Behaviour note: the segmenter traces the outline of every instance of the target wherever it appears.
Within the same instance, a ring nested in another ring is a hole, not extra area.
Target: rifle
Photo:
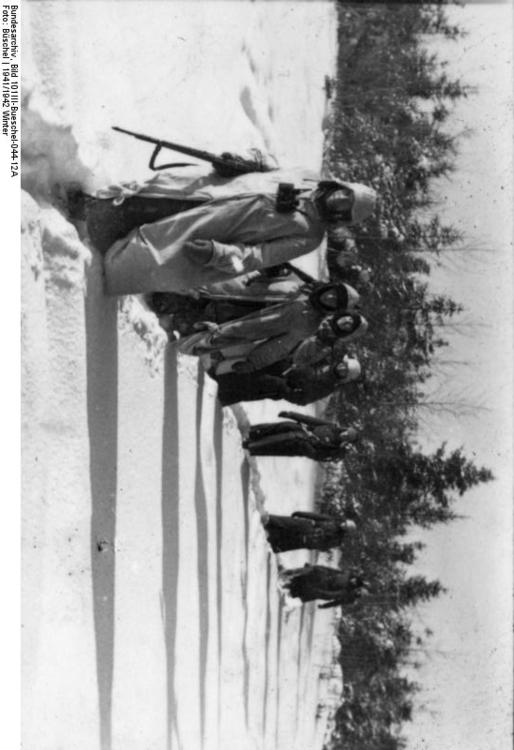
[[[114,125],[113,130],[126,134],[143,141],[154,144],[155,147],[149,162],[149,167],[152,171],[156,171],[174,167],[191,166],[191,163],[172,163],[156,166],[156,159],[160,151],[164,148],[188,155],[204,161],[210,162],[221,177],[230,177],[251,172],[268,172],[274,169],[257,160],[245,159],[241,157],[227,153],[219,155],[206,151],[155,138],[128,130]]]
[[[299,277],[302,282],[311,288],[313,288],[317,285],[326,283],[317,279],[301,269],[289,262],[285,262],[283,265],[287,268],[293,273]]]
[[[267,301],[263,303],[262,296],[240,295],[233,294],[207,292],[203,290],[199,290],[199,297],[213,301],[228,301],[243,305],[251,306],[257,304],[261,304],[264,306],[270,306],[282,303],[294,298],[284,294],[281,298],[278,294],[276,298],[270,297]],[[307,288],[308,291],[312,291],[316,286],[325,283],[316,279],[304,271],[298,268],[289,262],[286,262],[281,265],[287,268],[299,278]]]

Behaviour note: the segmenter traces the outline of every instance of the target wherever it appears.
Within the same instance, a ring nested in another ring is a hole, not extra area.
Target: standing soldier
[[[368,593],[363,579],[351,570],[338,570],[326,566],[306,564],[303,568],[286,570],[282,575],[285,580],[285,587],[292,597],[300,598],[303,603],[319,599],[326,600],[326,604],[318,605],[320,609],[352,604]]]
[[[260,424],[251,426],[248,437],[243,442],[243,447],[253,455],[298,456],[304,456],[319,461],[336,460],[344,456],[347,444],[356,440],[358,435],[357,430],[353,427],[344,429],[338,424],[300,413],[286,411],[280,412],[279,416],[288,418],[288,421]]]
[[[170,171],[161,172],[144,184],[129,183],[100,190],[95,198],[87,197],[83,213],[92,243],[105,254],[105,273],[108,293],[116,295],[173,291],[184,294],[248,272],[283,263],[310,252],[319,246],[328,228],[335,225],[359,223],[371,214],[375,205],[376,193],[363,185],[335,180],[321,180],[317,174],[301,169],[286,170],[274,169],[230,176],[213,173],[208,175],[177,175]]]
[[[182,353],[199,356],[209,355],[210,361],[207,369],[216,376],[228,372],[252,372],[261,370],[292,355],[297,346],[308,337],[314,334],[327,315],[335,310],[345,311],[348,306],[356,304],[359,298],[355,291],[345,284],[320,284],[313,292],[300,292],[291,301],[266,307],[259,311],[219,325],[207,321],[203,326],[206,330],[187,337],[177,347]]]
[[[347,534],[352,534],[357,530],[354,522],[350,520],[342,521],[331,516],[312,512],[296,511],[290,516],[283,516],[267,514],[263,520],[268,540],[274,552],[278,553],[303,548],[324,551],[340,546]]]

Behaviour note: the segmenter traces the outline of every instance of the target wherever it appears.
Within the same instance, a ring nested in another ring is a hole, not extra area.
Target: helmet
[[[325,283],[316,285],[309,297],[312,306],[320,312],[326,313],[353,308],[358,302],[360,298],[356,290],[346,284],[338,283]]]
[[[354,288],[348,284],[344,284],[347,292],[348,298],[346,308],[349,310],[353,310],[359,304],[360,300],[360,296],[358,292]]]
[[[359,183],[353,183],[332,179],[328,179],[319,183],[315,196],[320,202],[323,213],[330,218],[353,224],[358,224],[372,214],[376,204],[377,195],[373,189]]]
[[[358,435],[358,430],[353,427],[351,427],[346,430],[342,431],[342,433],[341,437],[344,442],[352,442],[357,439]]]
[[[346,520],[340,524],[340,528],[346,532],[350,533],[352,534],[356,532],[357,528],[357,526],[354,521],[350,520]]]
[[[377,196],[375,190],[359,183],[341,183],[351,190],[353,194],[352,216],[351,223],[357,224],[363,221],[371,215],[375,208]]]
[[[342,313],[344,314],[332,315],[329,319],[331,328],[335,336],[339,338],[344,338],[345,343],[364,335],[368,328],[368,324],[365,318],[358,313]]]
[[[335,372],[341,379],[343,383],[354,381],[360,377],[361,373],[361,368],[360,363],[356,359],[345,356],[342,361],[337,364],[335,368]]]

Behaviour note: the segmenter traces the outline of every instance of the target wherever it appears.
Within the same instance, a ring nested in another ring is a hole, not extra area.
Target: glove
[[[202,265],[207,264],[212,258],[214,252],[214,248],[211,241],[209,240],[196,239],[196,240],[189,241],[184,244],[184,248],[191,260]]]

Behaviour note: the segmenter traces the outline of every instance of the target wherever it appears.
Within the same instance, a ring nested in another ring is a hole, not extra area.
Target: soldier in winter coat
[[[229,178],[213,174],[202,176],[162,172],[143,184],[126,184],[99,191],[96,200],[90,201],[86,213],[86,222],[93,244],[106,251],[105,272],[108,293],[114,294],[150,293],[162,291],[173,291],[184,294],[248,272],[283,263],[310,252],[319,246],[329,226],[339,223],[359,223],[373,212],[376,196],[374,191],[362,185],[331,180],[320,180],[319,176],[304,170],[279,170],[257,172]],[[292,183],[300,193],[287,210],[278,195],[279,183]],[[128,204],[125,213],[133,213],[129,220],[116,222],[109,213],[124,213],[124,204]],[[115,226],[115,230],[106,235],[103,228]],[[138,203],[134,209],[130,209],[130,201]]]
[[[161,327],[169,331],[177,331],[182,336],[192,335],[202,329],[201,322],[223,323],[241,318],[252,313],[257,313],[264,308],[294,300],[302,295],[308,295],[313,305],[328,313],[336,309],[352,309],[359,301],[359,296],[350,286],[340,283],[329,283],[312,280],[307,284],[287,267],[281,266],[240,277],[199,290],[193,294],[185,295],[174,293],[155,293],[147,296],[147,304],[158,315]]]
[[[289,419],[286,421],[259,424],[251,426],[247,437],[243,442],[243,447],[253,455],[305,456],[317,461],[336,460],[344,455],[348,443],[355,441],[358,434],[356,429],[352,427],[344,429],[338,424],[300,413],[285,411],[278,415]]]
[[[297,405],[306,405],[326,397],[342,386],[359,378],[361,373],[361,368],[358,360],[344,356],[337,361],[325,360],[316,364],[295,368],[291,357],[276,363],[272,366],[254,373],[229,373],[221,375],[212,374],[218,384],[218,398],[224,407],[238,402],[266,399],[278,400],[282,399]],[[332,352],[331,348],[327,351]]]
[[[359,600],[367,591],[364,580],[350,570],[338,570],[326,566],[306,564],[303,568],[293,569],[286,571],[281,575],[286,579],[285,586],[292,597],[300,598],[303,603],[318,599],[326,600],[326,604],[319,605],[320,609],[352,604]]]
[[[358,360],[344,356],[341,360],[324,359],[312,365],[306,365],[297,367],[293,366],[288,372],[286,378],[287,386],[294,395],[294,403],[300,405],[306,405],[327,397],[349,382],[356,380],[361,376],[361,367]]]
[[[290,516],[283,516],[268,514],[263,521],[268,539],[273,551],[277,553],[304,548],[325,551],[341,545],[346,535],[355,531],[357,527],[352,520],[342,521],[331,516],[312,512],[296,511]]]
[[[335,309],[345,310],[351,301],[358,300],[358,296],[349,286],[338,284],[321,284],[311,293],[301,292],[288,302],[270,306],[241,318],[220,325],[205,322],[206,330],[187,337],[179,343],[178,348],[182,353],[200,356],[210,355],[209,372],[218,375],[231,371],[248,372],[258,371],[290,356],[301,342],[315,333],[327,314]]]
[[[309,337],[298,346],[293,355],[292,367],[312,366],[320,362],[331,360],[340,361],[342,357],[343,351],[347,344],[365,335],[368,328],[368,324],[365,318],[359,313],[347,311],[345,313],[328,316],[322,321],[315,334]]]

